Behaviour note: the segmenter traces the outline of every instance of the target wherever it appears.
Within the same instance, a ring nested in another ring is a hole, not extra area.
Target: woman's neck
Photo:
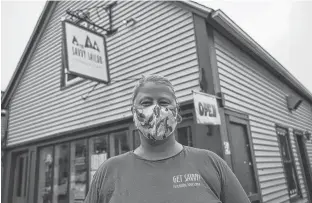
[[[179,153],[183,148],[183,146],[175,140],[175,136],[171,135],[168,139],[164,140],[155,141],[149,140],[145,137],[141,137],[141,144],[135,151],[134,149],[134,153],[143,158],[149,160],[158,160],[168,158],[173,156]]]

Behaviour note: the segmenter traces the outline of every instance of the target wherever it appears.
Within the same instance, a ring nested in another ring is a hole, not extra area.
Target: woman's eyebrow
[[[139,101],[146,100],[152,100],[154,98],[147,96],[142,96],[139,100]]]

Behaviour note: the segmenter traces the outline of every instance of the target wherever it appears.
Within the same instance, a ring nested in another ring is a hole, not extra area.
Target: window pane
[[[71,159],[70,163],[71,163],[70,177],[71,181],[70,182],[70,203],[80,202],[84,202],[83,201],[86,195],[87,177],[87,161],[86,157],[87,153],[86,140],[79,140],[81,141],[76,141],[71,143],[71,149],[70,153],[71,155]]]
[[[188,146],[193,146],[192,140],[191,129],[189,126],[188,127],[184,127],[178,128],[178,130],[177,141],[183,145]]]
[[[69,148],[68,144],[63,144],[55,146],[55,154],[54,161],[55,159],[54,170],[54,178],[53,199],[53,203],[64,203],[68,201],[68,197],[69,195],[68,191],[69,175]]]
[[[114,156],[125,153],[129,151],[130,151],[130,140],[128,136],[127,131],[123,131],[121,132],[113,133],[110,137],[110,145],[111,151],[110,155],[113,156]]]
[[[24,157],[20,157],[19,160],[19,164],[18,168],[19,166],[18,173],[18,177],[17,181],[18,179],[17,184],[18,182],[17,189],[17,196],[19,197],[23,196],[21,194],[23,184],[22,179],[23,181],[23,173]]]
[[[286,163],[288,164],[284,164],[285,168],[286,175],[287,177],[287,181],[290,194],[291,195],[296,195],[297,193],[297,188],[298,190],[297,185],[298,187],[297,183],[294,168],[292,164],[290,163]]]
[[[38,198],[38,203],[51,203],[52,201],[52,184],[53,156],[53,147],[48,147],[40,150],[39,170],[38,189],[38,195],[37,200]]]
[[[134,149],[135,149],[140,146],[140,135],[138,130],[134,130],[133,133],[133,143]]]
[[[26,192],[27,187],[26,187],[28,179],[28,156],[26,156],[25,159],[25,165],[24,174],[25,172],[24,177],[24,181],[25,181],[23,185],[24,185],[24,197],[26,197],[27,191]]]
[[[99,167],[108,157],[108,136],[106,135],[102,136],[100,136],[91,138],[89,141],[89,146],[90,162],[90,166],[89,181],[90,179],[89,184],[91,184],[93,176]]]

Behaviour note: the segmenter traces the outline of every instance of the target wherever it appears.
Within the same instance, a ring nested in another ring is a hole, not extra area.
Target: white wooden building
[[[62,18],[79,23],[65,12],[69,10],[89,10],[92,22],[104,27],[109,26],[109,17],[102,11],[113,1],[48,1],[41,15],[13,76],[2,98],[2,107],[8,111],[8,131],[5,152],[4,184],[2,198],[3,202],[35,203],[54,202],[71,203],[82,202],[86,194],[93,175],[99,165],[108,158],[134,149],[139,143],[137,132],[132,123],[130,107],[130,97],[136,78],[143,74],[161,74],[172,81],[182,108],[183,121],[178,128],[178,141],[185,145],[212,150],[221,156],[231,166],[252,202],[311,202],[312,144],[310,137],[312,130],[312,94],[282,66],[220,10],[214,10],[193,2],[163,1],[117,1],[112,10],[112,26],[119,29],[113,36],[105,36],[111,84],[98,84],[86,99],[82,99],[94,86],[97,82],[66,74],[62,36]],[[202,91],[221,97],[219,108],[221,119],[221,126],[203,126],[195,123],[192,90]],[[126,27],[124,21],[134,19],[135,25]]]

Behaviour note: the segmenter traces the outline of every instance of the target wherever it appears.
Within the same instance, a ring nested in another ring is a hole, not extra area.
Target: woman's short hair
[[[142,75],[142,77],[135,86],[133,90],[132,99],[131,97],[132,105],[133,105],[135,99],[138,93],[140,87],[145,86],[143,85],[149,82],[152,82],[156,84],[163,84],[170,88],[172,91],[176,101],[178,99],[176,98],[174,88],[172,84],[167,78],[160,75],[152,75],[146,76]]]

